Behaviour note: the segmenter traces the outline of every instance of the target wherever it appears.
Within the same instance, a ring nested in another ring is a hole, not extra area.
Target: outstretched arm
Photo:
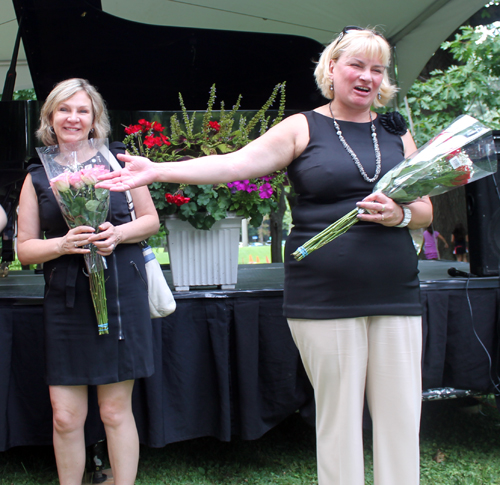
[[[260,137],[238,151],[223,155],[214,155],[180,162],[154,163],[145,158],[126,155],[118,155],[119,159],[126,162],[126,168],[101,176],[97,187],[109,189],[113,191],[121,191],[149,184],[156,181],[191,184],[212,184],[229,182],[263,176],[284,168],[303,151],[307,145],[309,138],[308,128],[306,118],[302,115],[294,115],[284,120]]]

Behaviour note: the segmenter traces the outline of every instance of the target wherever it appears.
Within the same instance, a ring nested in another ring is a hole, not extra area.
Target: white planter
[[[230,217],[216,222],[210,230],[200,230],[195,228],[187,222],[168,216],[165,220],[165,225],[169,232],[168,237],[168,249],[173,282],[176,291],[187,291],[194,286],[217,286],[223,289],[234,289],[237,281],[238,265],[238,255],[241,221],[241,217]]]

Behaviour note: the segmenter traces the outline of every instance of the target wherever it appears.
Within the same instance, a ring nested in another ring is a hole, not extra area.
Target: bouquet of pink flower
[[[107,144],[107,140],[92,139],[87,141],[71,144],[64,144],[40,148],[36,148],[49,179],[52,190],[67,224],[71,228],[83,225],[93,227],[97,232],[99,227],[106,219],[109,207],[109,190],[95,188],[99,175],[109,172],[109,164],[102,152],[109,153],[107,145],[103,151],[102,147]],[[109,334],[104,272],[106,265],[105,259],[97,253],[97,248],[93,245],[89,245],[90,252],[84,255],[89,278],[90,288],[98,325],[99,334]]]
[[[444,130],[383,176],[374,187],[373,192],[380,192],[400,204],[409,204],[420,197],[438,195],[496,172],[497,162],[494,140],[490,129],[468,115],[462,115]],[[292,254],[296,260],[300,261],[310,253],[330,242],[345,232],[357,222],[358,212],[364,210],[356,208],[296,249]]]

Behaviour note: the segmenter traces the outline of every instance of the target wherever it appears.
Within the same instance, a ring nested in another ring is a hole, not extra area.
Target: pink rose
[[[94,169],[95,168],[90,168],[88,169],[82,169],[81,172],[81,180],[87,185],[91,186],[96,184],[97,183],[99,171]]]
[[[52,188],[59,192],[64,192],[69,190],[70,186],[70,175],[68,172],[64,172],[59,175],[51,180],[50,184]]]
[[[85,185],[85,183],[82,179],[82,173],[80,172],[75,172],[70,175],[69,180],[70,184],[77,190],[81,188]]]

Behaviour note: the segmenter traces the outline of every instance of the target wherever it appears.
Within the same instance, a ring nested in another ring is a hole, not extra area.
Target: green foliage
[[[12,98],[14,100],[35,100],[37,99],[35,91],[33,88],[29,88],[31,89],[26,89],[14,91]],[[2,97],[0,93],[0,101]]]
[[[487,35],[483,28],[461,27],[461,33],[456,35],[454,40],[442,44],[441,48],[451,52],[456,63],[444,71],[438,69],[431,72],[429,79],[420,79],[415,82],[407,95],[415,130],[415,140],[418,146],[422,145],[438,132],[447,126],[460,114],[469,114],[493,129],[500,129],[500,65],[498,61],[500,53],[499,30],[493,26],[489,26]],[[406,111],[404,104],[399,107],[404,115]]]
[[[238,150],[279,122],[283,118],[285,106],[285,83],[276,85],[271,95],[264,105],[248,122],[244,116],[240,116],[236,130],[234,126],[241,99],[241,94],[232,109],[227,112],[223,101],[217,120],[212,121],[216,95],[215,84],[211,89],[207,108],[202,117],[200,127],[196,111],[190,117],[180,93],[179,98],[182,113],[182,122],[175,113],[170,121],[170,131],[167,137],[163,134],[165,128],[139,119],[140,124],[127,127],[124,142],[131,154],[144,156],[155,162],[179,162],[204,156],[226,154]],[[208,185],[189,185],[169,183],[152,183],[149,188],[156,208],[161,218],[174,214],[199,229],[209,229],[218,220],[225,218],[228,211],[235,212],[238,217],[251,218],[250,223],[255,228],[262,223],[263,216],[276,209],[280,191],[285,177],[285,172],[277,172],[267,176],[242,182],[236,185],[230,184]],[[280,92],[280,100],[277,118],[273,120],[265,115],[276,100]],[[189,202],[176,204],[166,200],[166,194],[189,198]],[[272,196],[265,195],[265,189],[272,189]]]

